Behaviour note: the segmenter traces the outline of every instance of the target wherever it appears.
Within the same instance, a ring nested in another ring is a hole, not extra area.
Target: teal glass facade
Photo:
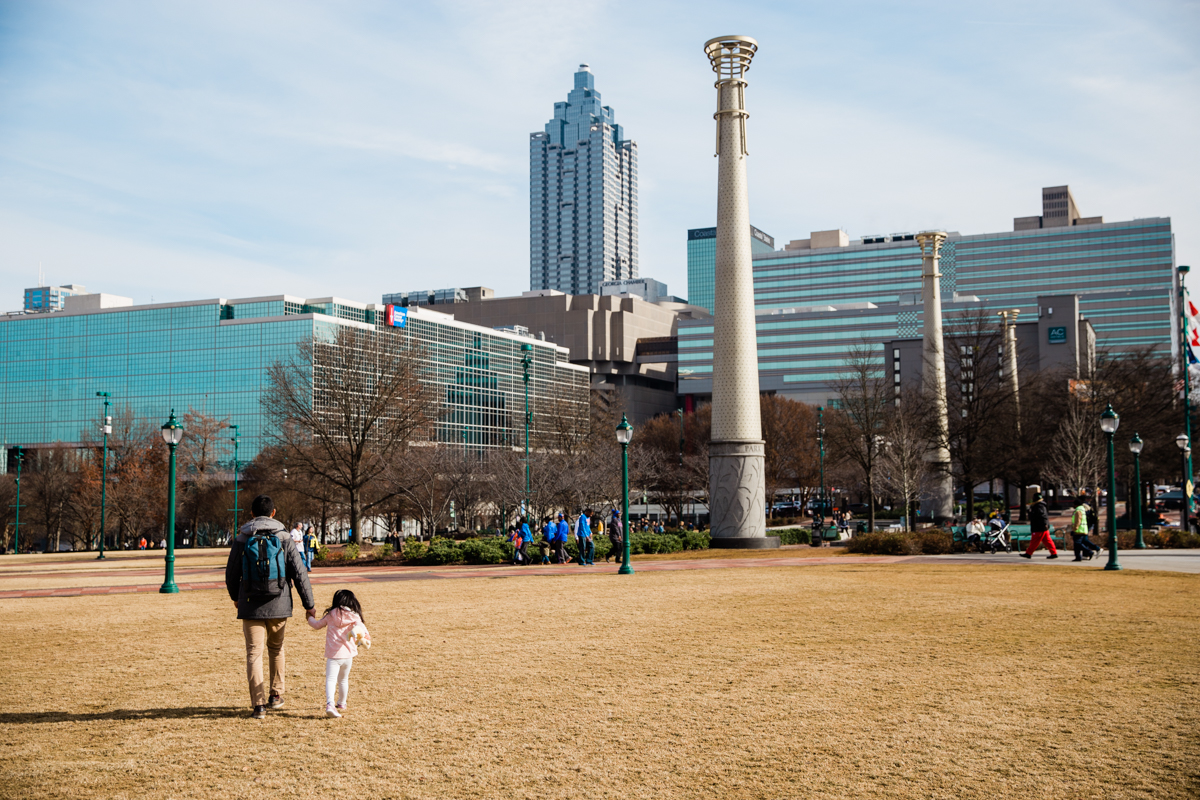
[[[192,409],[239,425],[241,458],[248,462],[264,446],[268,433],[261,403],[270,364],[292,358],[299,344],[333,337],[339,325],[374,329],[384,325],[384,307],[331,298],[313,300],[282,296],[239,300],[214,300],[0,317],[0,362],[2,370],[0,424],[4,447],[81,443],[87,430],[95,430],[104,409],[95,392],[109,391],[115,409],[129,405],[137,418],[159,427],[173,408],[179,416]],[[534,415],[534,425],[543,424],[551,408],[587,416],[589,370],[569,364],[565,347],[458,322],[446,315],[421,309],[409,309],[405,328],[395,330],[418,341],[426,360],[426,374],[439,399],[437,439],[469,443],[483,447],[515,446],[524,436],[524,393],[520,345],[533,345],[531,396],[543,413]]]
[[[688,302],[714,313],[715,297],[715,248],[716,228],[689,229],[687,248]],[[752,237],[751,241],[752,255],[757,255],[774,252],[774,238],[751,225]]]
[[[1097,351],[1116,356],[1150,346],[1170,354],[1176,353],[1176,275],[1170,218],[1152,218],[1114,223],[1098,223],[967,236],[951,232],[941,251],[940,270],[945,314],[968,308],[989,312],[1017,308],[1023,321],[1040,317],[1039,296],[1078,294],[1081,314],[1095,329]],[[863,342],[880,349],[889,340],[919,337],[922,332],[921,257],[910,235],[872,238],[843,247],[776,251],[755,255],[753,263],[761,390],[821,395],[842,373],[848,348]],[[679,326],[679,393],[705,395],[711,391],[712,325],[682,319]],[[692,241],[689,231],[689,293],[694,292],[691,281],[693,245],[698,255],[706,241]]]

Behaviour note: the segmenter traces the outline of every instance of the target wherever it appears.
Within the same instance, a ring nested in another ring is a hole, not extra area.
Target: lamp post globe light
[[[629,524],[629,481],[628,458],[628,445],[632,439],[633,429],[629,423],[625,414],[623,414],[621,423],[616,427],[616,437],[622,448],[622,511],[623,545],[622,564],[617,574],[633,574],[633,570],[630,564],[630,546],[631,532]]]
[[[1104,570],[1122,570],[1118,560],[1118,544],[1116,528],[1116,515],[1115,511],[1116,499],[1114,440],[1114,435],[1119,425],[1119,416],[1112,408],[1109,403],[1100,418],[1101,428],[1107,439],[1108,495],[1107,513],[1109,532],[1109,558]]]
[[[106,479],[107,457],[107,441],[112,429],[111,424],[111,417],[108,413],[108,408],[110,404],[110,393],[97,391],[95,396],[103,398],[104,412],[102,427],[103,440],[102,455],[102,492],[101,513],[99,537],[99,553],[96,560],[105,560],[106,514]]]
[[[169,455],[167,535],[166,534],[167,545],[165,581],[160,588],[160,593],[178,593],[179,589],[174,580],[175,541],[176,469],[176,448],[183,436],[183,427],[178,421],[172,408],[168,421],[161,427],[161,435],[169,450]]]
[[[1135,465],[1135,501],[1132,513],[1136,515],[1136,539],[1134,549],[1142,549],[1146,547],[1143,537],[1142,488],[1140,477],[1140,454],[1143,448],[1143,443],[1136,431],[1129,443],[1129,448],[1134,457]]]

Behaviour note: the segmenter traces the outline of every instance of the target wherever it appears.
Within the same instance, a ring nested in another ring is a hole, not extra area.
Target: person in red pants
[[[1048,559],[1058,559],[1056,547],[1049,533],[1049,520],[1048,509],[1041,493],[1034,493],[1033,502],[1029,507],[1029,516],[1031,531],[1031,539],[1025,553],[1020,554],[1022,558],[1031,559],[1033,554],[1044,543],[1050,552]]]

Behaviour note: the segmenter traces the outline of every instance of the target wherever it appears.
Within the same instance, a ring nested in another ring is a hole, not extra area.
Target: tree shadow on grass
[[[110,711],[90,713],[77,713],[50,711],[46,712],[8,713],[0,713],[0,725],[11,724],[28,724],[103,721],[134,721],[160,719],[211,719],[249,717],[249,709],[242,707],[184,707],[180,708],[148,709],[118,709]]]

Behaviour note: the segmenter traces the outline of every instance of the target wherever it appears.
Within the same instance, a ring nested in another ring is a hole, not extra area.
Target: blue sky
[[[1014,216],[1040,214],[1040,187],[1068,183],[1083,213],[1111,220],[1172,216],[1178,263],[1196,263],[1200,233],[1200,2],[741,2],[354,2],[0,2],[0,310],[20,308],[22,288],[36,284],[40,264],[49,283],[77,283],[144,302],[286,293],[377,302],[382,292],[483,284],[509,295],[528,288],[528,133],[540,130],[581,62],[590,63],[604,101],[639,146],[641,271],[686,294],[685,231],[715,222],[714,81],[701,49],[705,39],[734,32],[754,36],[762,47],[748,78],[751,220],[782,242],[838,226],[855,236],[942,227],[967,233],[1009,230]]]

